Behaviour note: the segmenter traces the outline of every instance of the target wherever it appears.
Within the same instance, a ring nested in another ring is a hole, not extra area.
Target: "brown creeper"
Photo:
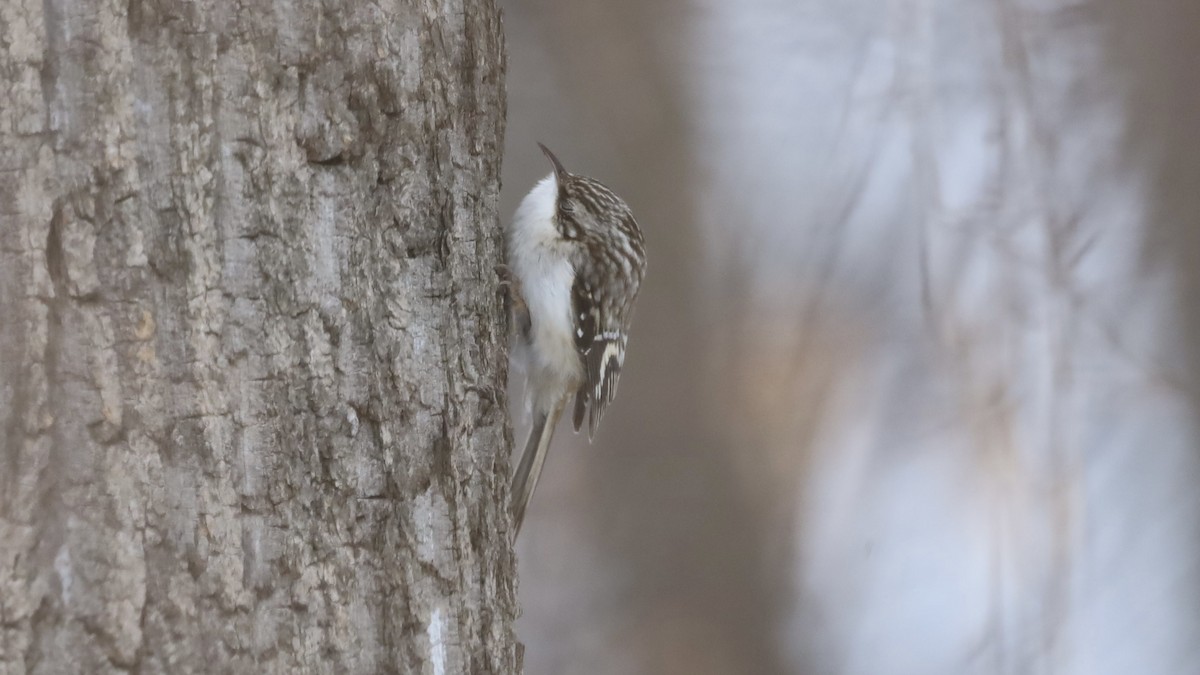
[[[538,183],[520,203],[507,232],[507,256],[516,298],[518,337],[513,358],[526,372],[527,401],[532,413],[532,427],[511,488],[513,522],[518,533],[547,453],[554,427],[570,395],[574,394],[574,429],[579,432],[586,414],[590,441],[608,404],[613,400],[626,348],[633,307],[646,268],[642,234],[625,202],[602,184],[590,178],[570,174],[545,146],[539,145],[553,165],[553,173]]]

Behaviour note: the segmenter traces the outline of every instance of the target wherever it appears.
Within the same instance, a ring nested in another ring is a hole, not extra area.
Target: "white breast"
[[[551,174],[538,183],[521,202],[508,229],[508,263],[520,285],[520,290],[529,309],[531,320],[530,344],[517,357],[525,362],[530,400],[535,409],[544,410],[558,402],[552,399],[565,393],[582,377],[582,366],[575,348],[571,312],[571,290],[574,274],[570,258],[573,244],[562,239],[554,223],[557,189],[555,177]]]

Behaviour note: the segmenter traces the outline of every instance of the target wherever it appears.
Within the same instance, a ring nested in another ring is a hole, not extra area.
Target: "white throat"
[[[543,392],[565,391],[571,387],[566,379],[582,377],[582,367],[574,343],[570,296],[574,272],[571,260],[574,244],[562,238],[555,223],[558,188],[554,173],[539,182],[524,198],[518,207],[508,230],[508,262],[529,310],[531,322],[530,340],[532,349],[519,350],[517,358],[526,369],[530,402],[536,409],[543,410],[559,402],[540,400]]]

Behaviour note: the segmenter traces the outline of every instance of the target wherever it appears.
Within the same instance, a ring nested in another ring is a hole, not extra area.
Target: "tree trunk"
[[[502,250],[496,212],[504,113],[502,40],[498,11],[489,0],[387,4],[142,1],[1,0],[0,74],[6,90],[0,117],[0,672],[397,672],[410,673],[515,672],[513,557],[505,508],[510,445],[505,404],[506,322],[493,280]]]

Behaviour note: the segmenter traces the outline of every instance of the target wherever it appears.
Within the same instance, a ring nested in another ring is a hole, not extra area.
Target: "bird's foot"
[[[494,267],[500,280],[498,285],[504,292],[514,323],[522,334],[527,336],[531,327],[531,321],[528,308],[521,292],[521,284],[507,264],[499,264]]]

